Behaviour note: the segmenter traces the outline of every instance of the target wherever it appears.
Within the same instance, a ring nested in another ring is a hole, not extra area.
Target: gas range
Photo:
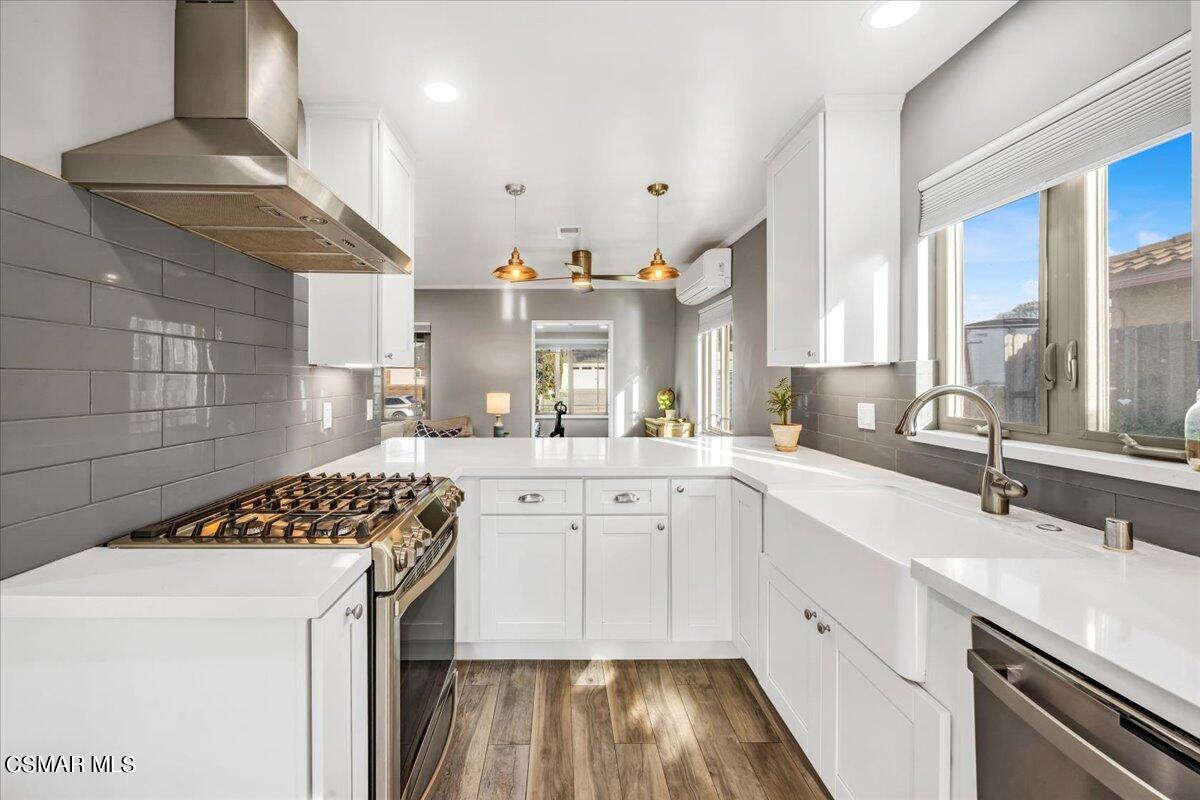
[[[372,548],[375,592],[393,591],[451,526],[463,494],[449,479],[425,475],[320,474],[284,477],[155,524],[142,527],[108,543],[108,547],[125,548],[199,547],[249,547],[254,548],[297,547]]]

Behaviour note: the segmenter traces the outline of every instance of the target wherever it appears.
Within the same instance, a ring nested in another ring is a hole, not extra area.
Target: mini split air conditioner
[[[676,283],[676,294],[679,302],[686,305],[694,305],[702,303],[731,287],[731,248],[717,248],[706,251],[691,265],[683,270]]]

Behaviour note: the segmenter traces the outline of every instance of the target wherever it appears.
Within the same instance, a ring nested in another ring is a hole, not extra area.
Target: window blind
[[[727,324],[731,324],[733,320],[733,306],[732,297],[727,297],[701,309],[698,313],[698,333],[704,333]]]
[[[1058,183],[1190,126],[1190,32],[1171,42],[975,152],[920,182],[920,235],[928,234],[945,226]]]

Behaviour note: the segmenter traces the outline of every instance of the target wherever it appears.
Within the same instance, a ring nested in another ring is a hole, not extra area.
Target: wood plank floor
[[[812,800],[829,800],[823,787],[743,660],[688,661],[485,661],[459,662],[459,709],[451,744],[432,794],[433,800]]]

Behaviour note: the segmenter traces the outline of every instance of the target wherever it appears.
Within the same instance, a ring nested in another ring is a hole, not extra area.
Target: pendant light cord
[[[513,194],[513,239],[514,249],[517,249],[517,195]]]
[[[656,250],[661,250],[661,196],[656,196]]]

